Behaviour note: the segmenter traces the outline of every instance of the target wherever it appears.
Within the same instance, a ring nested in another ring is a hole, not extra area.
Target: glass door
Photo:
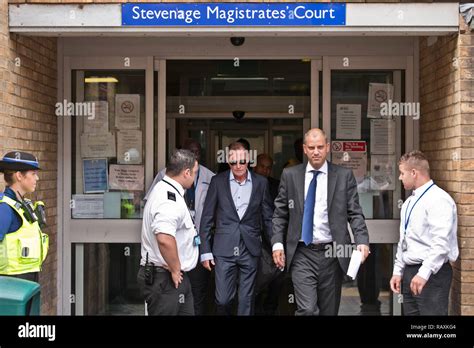
[[[144,194],[153,177],[153,59],[132,58],[127,67],[117,59],[113,58],[107,63],[91,58],[67,59],[65,71],[71,78],[65,80],[65,106],[70,113],[63,123],[65,156],[63,172],[64,187],[62,199],[66,202],[63,212],[63,240],[64,252],[62,266],[62,314],[83,315],[144,314],[144,307],[136,281],[140,256],[140,236]]]
[[[406,195],[398,178],[398,160],[410,145],[411,141],[406,141],[406,130],[415,115],[402,115],[394,113],[395,107],[405,106],[407,98],[405,87],[407,77],[406,58],[389,62],[374,59],[365,61],[354,59],[355,63],[343,64],[352,61],[350,57],[345,60],[336,58],[326,61],[325,74],[325,110],[323,123],[331,141],[331,162],[352,169],[357,180],[359,197],[370,235],[370,256],[361,267],[355,281],[346,276],[343,288],[340,315],[396,315],[400,309],[398,298],[393,297],[389,287],[393,266],[394,244],[398,242],[399,230],[400,203]]]

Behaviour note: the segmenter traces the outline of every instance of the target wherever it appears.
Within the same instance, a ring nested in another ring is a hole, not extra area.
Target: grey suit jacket
[[[267,234],[268,239],[271,240],[272,228],[272,215],[273,211],[271,199],[269,191],[269,184],[266,178],[253,172],[249,172],[252,178],[252,191],[248,206],[241,220],[239,217],[233,200],[231,194],[229,177],[230,169],[218,174],[212,178],[205,202],[199,231],[201,240],[200,251],[200,255],[211,253],[215,256],[234,256],[240,240],[242,238],[246,247],[253,256],[260,256],[262,247],[261,231]],[[214,224],[216,228],[213,243],[211,246],[211,229]]]
[[[347,222],[349,223],[353,232],[355,243],[369,245],[369,238],[364,216],[360,207],[357,189],[357,183],[351,170],[328,162],[328,217],[330,229],[333,239],[340,248],[344,247],[351,243]],[[304,187],[306,163],[285,169],[282,173],[278,196],[275,200],[275,210],[273,216],[273,230],[272,245],[278,242],[285,244],[286,261],[287,270],[290,270],[291,265],[298,243],[301,238],[303,214],[304,210]],[[346,272],[350,261],[350,254],[345,257],[338,257],[342,269]]]

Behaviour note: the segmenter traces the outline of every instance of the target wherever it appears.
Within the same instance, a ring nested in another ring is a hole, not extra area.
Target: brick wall
[[[36,191],[31,198],[44,201],[47,208],[47,216],[48,226],[45,232],[49,234],[50,240],[49,254],[46,260],[40,278],[42,289],[42,314],[56,314],[57,286],[56,274],[57,270],[57,224],[57,122],[54,110],[56,99],[56,39],[48,38],[36,38],[9,34],[7,15],[8,6],[6,1],[1,1],[0,6],[0,154],[16,149],[33,153],[38,157],[42,170],[39,175],[40,179]],[[0,175],[0,190],[4,189],[3,175]]]
[[[420,147],[429,157],[432,170],[432,176],[439,186],[448,191],[455,200],[458,208],[458,236],[460,251],[460,257],[454,266],[454,275],[451,295],[450,310],[451,314],[474,315],[474,153],[474,142],[472,137],[474,133],[474,34],[468,30],[462,18],[460,18],[461,30],[459,35],[437,38],[436,42],[432,39],[424,38],[420,40],[420,99],[421,107],[420,130]]]

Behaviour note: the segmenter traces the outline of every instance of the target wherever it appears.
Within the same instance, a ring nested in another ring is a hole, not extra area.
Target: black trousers
[[[255,287],[256,287],[255,312],[258,315],[276,315],[278,308],[280,297],[285,281],[285,272],[280,271],[275,265],[273,261],[271,247],[262,247],[262,254],[260,258]]]
[[[325,256],[326,249],[322,248],[318,250],[300,243],[297,248],[290,270],[295,293],[295,297],[297,308],[295,315],[338,315],[341,296],[343,273],[342,269],[337,258],[332,256]]]
[[[144,298],[146,302],[149,315],[177,315],[181,316],[190,315],[194,315],[194,306],[190,280],[187,273],[183,273],[183,280],[176,290],[170,272],[164,269],[155,268],[153,285],[149,285],[145,283],[144,271],[144,267],[141,266],[137,276],[137,280]]]
[[[21,279],[23,279],[35,282],[39,282],[39,272],[30,272],[32,273],[27,273],[15,275],[1,275],[4,276],[13,277]]]
[[[194,307],[195,315],[207,315],[206,309],[208,292],[211,275],[211,272],[204,268],[200,262],[198,262],[197,266],[192,270],[188,273],[191,284],[192,291],[194,302]]]
[[[449,294],[452,278],[452,268],[448,261],[440,269],[436,274],[432,274],[419,295],[415,296],[412,293],[410,289],[410,283],[413,278],[418,272],[421,265],[407,265],[404,270],[402,279],[401,290],[403,297],[403,301],[402,306],[404,315],[410,316],[419,315],[448,315],[448,310]]]

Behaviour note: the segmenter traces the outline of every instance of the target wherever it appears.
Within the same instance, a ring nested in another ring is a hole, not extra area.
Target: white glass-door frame
[[[332,127],[331,120],[331,75],[333,70],[393,70],[394,101],[401,101],[401,95],[402,83],[401,72],[405,71],[405,98],[404,102],[418,102],[418,85],[417,64],[417,56],[325,56],[323,58],[323,77],[322,82],[323,94],[323,122],[322,126],[330,140]],[[392,259],[395,259],[396,246],[399,239],[399,229],[400,219],[368,219],[366,222],[369,233],[371,243],[378,244],[392,244]],[[406,152],[414,149],[419,145],[418,126],[418,122],[410,117],[405,117],[405,139],[401,138],[401,120],[398,116],[395,120],[397,124],[397,139],[400,139],[399,145],[404,142]],[[401,315],[401,306],[396,295],[392,293],[392,313],[395,315]],[[393,206],[400,206],[398,201],[401,197],[400,188],[397,193],[393,195]],[[396,158],[400,157],[401,146],[396,146]],[[399,218],[399,213],[394,215]],[[405,195],[409,194],[405,191]]]
[[[75,315],[83,315],[84,293],[84,243],[140,243],[141,219],[130,220],[120,219],[71,219],[72,188],[72,144],[71,133],[72,125],[75,120],[71,117],[63,117],[59,120],[58,155],[58,289],[58,314],[71,315],[71,305],[75,303]],[[153,180],[153,128],[154,76],[153,57],[71,57],[65,56],[62,60],[63,69],[59,75],[62,79],[62,100],[79,102],[84,100],[83,70],[145,70],[145,184],[147,188]],[[75,246],[75,292],[72,291],[72,246]],[[72,75],[77,70],[76,83],[76,95],[72,96]],[[76,138],[81,135],[77,131]]]

